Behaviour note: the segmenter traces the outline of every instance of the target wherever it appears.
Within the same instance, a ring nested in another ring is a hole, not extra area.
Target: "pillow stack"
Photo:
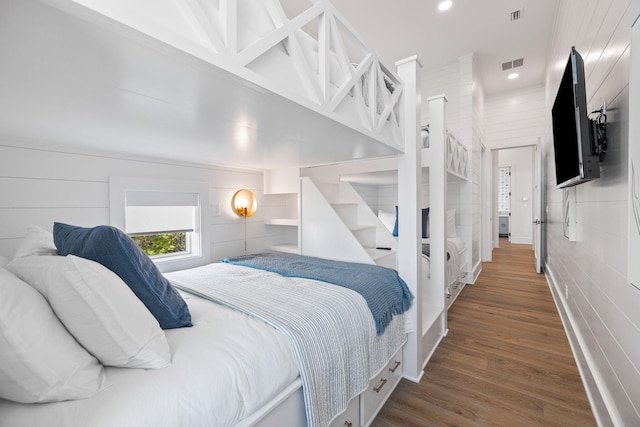
[[[113,227],[82,228],[55,223],[54,235],[36,226],[31,226],[15,257],[0,272],[0,397],[22,403],[49,402],[88,398],[108,385],[103,366],[155,369],[171,365],[171,354],[163,329],[191,325],[188,308],[178,293],[160,273],[153,263],[129,237]]]

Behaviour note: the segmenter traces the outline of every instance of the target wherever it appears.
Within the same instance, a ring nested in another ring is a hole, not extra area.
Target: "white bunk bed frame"
[[[202,113],[221,127],[227,128],[229,118],[217,118],[206,108],[221,101],[216,96],[228,96],[230,110],[249,103],[268,107],[266,100],[293,114],[273,124],[264,134],[279,128],[314,127],[299,138],[299,146],[314,145],[322,147],[307,156],[300,155],[298,166],[320,163],[355,160],[359,158],[398,156],[399,194],[403,232],[398,242],[398,270],[418,302],[424,300],[421,283],[420,194],[422,164],[428,161],[431,187],[438,190],[431,193],[431,283],[446,283],[446,167],[445,96],[429,99],[431,121],[429,153],[424,160],[420,135],[420,64],[415,56],[397,63],[397,74],[383,64],[377,55],[367,48],[353,28],[327,0],[313,0],[311,7],[290,18],[278,0],[251,1],[221,0],[214,2],[203,0],[38,0],[43,4],[52,7],[51,17],[57,19],[60,13],[77,20],[88,33],[113,47],[113,61],[125,61],[130,65],[143,60],[127,50],[122,58],[117,50],[130,43],[164,64],[175,62],[198,78],[211,78],[202,96],[209,100]],[[43,124],[23,138],[46,141],[46,136],[53,135],[59,140],[83,149],[96,149],[109,140],[111,149],[140,155],[127,137],[117,143],[131,128],[123,124],[130,118],[121,116],[118,104],[111,105],[83,92],[84,84],[126,93],[128,87],[115,87],[107,74],[84,75],[85,68],[92,69],[91,46],[72,36],[64,40],[78,50],[75,67],[52,71],[48,97],[15,92],[8,96],[26,96],[1,123],[4,133],[17,133],[29,128],[21,117]],[[364,426],[369,425],[401,377],[419,382],[424,366],[447,330],[445,290],[429,285],[428,306],[414,304],[406,316],[409,327],[407,344],[372,381],[370,389],[352,401],[344,414]],[[304,425],[305,415],[300,382],[295,382],[259,411],[237,426]],[[75,130],[77,117],[70,113],[67,119],[46,120],[48,113],[56,109],[60,98],[81,106],[95,146],[88,145],[88,135]],[[214,153],[222,163],[246,166],[247,151],[230,149],[223,144],[193,145],[181,149]],[[100,115],[111,118],[102,125],[110,128],[102,140]],[[157,156],[177,151],[173,148],[165,149],[159,143]],[[288,86],[292,74],[302,76],[295,87]],[[258,158],[271,150],[268,144],[254,155]],[[388,384],[383,393],[371,391],[384,383]],[[156,89],[162,89],[162,82],[148,81]],[[338,142],[330,147],[325,143],[335,136]],[[338,418],[331,425],[345,425],[345,420]],[[317,157],[333,151],[335,156]],[[78,82],[75,91],[68,82]],[[282,166],[273,159],[272,168]],[[402,360],[401,367],[396,366],[398,357]],[[279,132],[274,139],[286,137]]]

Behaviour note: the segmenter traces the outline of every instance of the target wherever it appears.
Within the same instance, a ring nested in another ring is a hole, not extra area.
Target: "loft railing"
[[[278,0],[73,0],[144,33],[214,64],[293,101],[301,104],[387,144],[401,149],[403,145],[401,97],[403,93],[403,84],[395,73],[383,64],[379,56],[369,49],[354,29],[328,0],[299,0],[296,7],[290,6],[294,2],[286,2],[287,8]]]

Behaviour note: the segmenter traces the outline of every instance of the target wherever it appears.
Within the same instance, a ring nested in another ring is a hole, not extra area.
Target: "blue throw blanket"
[[[265,253],[224,259],[221,261],[228,263],[269,271],[288,277],[296,277],[322,281],[351,289],[361,294],[367,303],[375,321],[377,334],[382,334],[391,321],[393,315],[403,313],[409,309],[413,297],[406,284],[399,276],[395,270],[375,265],[336,261],[293,254],[285,254]]]

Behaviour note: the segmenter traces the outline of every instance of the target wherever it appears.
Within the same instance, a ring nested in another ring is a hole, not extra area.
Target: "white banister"
[[[430,135],[429,154],[431,161],[429,169],[430,201],[429,223],[430,231],[429,235],[430,241],[430,286],[438,286],[438,295],[441,295],[443,307],[446,303],[445,290],[447,281],[446,272],[446,257],[447,249],[446,238],[447,182],[446,159],[446,152],[447,148],[446,141],[447,135],[445,122],[447,98],[444,94],[428,98],[430,125]],[[443,334],[446,330],[446,316],[443,318]]]
[[[420,121],[421,117],[421,66],[416,55],[396,63],[398,73],[405,84],[404,101],[404,140],[405,152],[398,156],[398,271],[409,287],[414,297],[411,308],[407,314],[408,322],[413,328],[407,335],[408,340],[403,353],[405,377],[418,383],[423,374],[422,365],[422,331],[421,240],[421,188],[422,182]]]

